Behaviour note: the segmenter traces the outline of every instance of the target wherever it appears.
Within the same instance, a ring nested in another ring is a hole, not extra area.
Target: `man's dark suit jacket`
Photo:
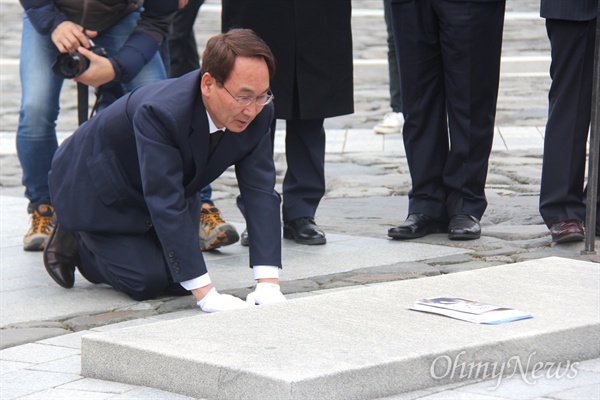
[[[201,71],[194,71],[180,78],[145,85],[123,97],[83,125],[60,146],[53,160],[49,179],[52,201],[62,228],[69,231],[132,234],[143,234],[154,228],[159,239],[166,260],[178,260],[169,264],[174,281],[179,282],[195,278],[207,271],[199,246],[198,222],[192,220],[191,216],[199,213],[188,210],[188,200],[193,199],[200,189],[217,178],[231,165],[235,165],[236,175],[245,206],[249,233],[253,239],[250,248],[250,265],[264,265],[281,266],[281,239],[280,200],[275,190],[275,173],[269,129],[273,116],[273,104],[266,106],[245,131],[240,133],[226,131],[213,152],[209,154],[209,136],[208,119],[200,89]]]
[[[577,21],[588,21],[597,17],[598,11],[598,0],[541,0],[540,14],[542,18],[553,19],[557,19]]]

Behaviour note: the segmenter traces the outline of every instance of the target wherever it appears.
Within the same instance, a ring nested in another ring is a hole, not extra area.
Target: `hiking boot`
[[[221,247],[233,244],[239,240],[239,236],[234,226],[226,222],[222,217],[218,208],[204,202],[201,209],[200,222],[200,228],[199,232],[200,238],[200,247],[202,251],[209,251]]]
[[[30,228],[29,230],[23,239],[23,247],[25,251],[43,251],[53,231],[53,225],[52,221],[54,213],[53,207],[49,204],[38,204],[30,215]]]

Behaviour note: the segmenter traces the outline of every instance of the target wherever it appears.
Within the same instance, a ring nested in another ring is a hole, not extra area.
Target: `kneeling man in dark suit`
[[[275,68],[275,61],[269,47],[251,30],[238,29],[210,38],[203,54],[201,69],[179,78],[142,86],[117,101],[83,125],[61,145],[53,160],[49,178],[52,200],[56,211],[57,225],[44,253],[44,264],[51,277],[64,288],[73,288],[75,267],[90,282],[108,284],[137,300],[149,299],[164,294],[193,294],[202,310],[208,312],[227,310],[286,300],[279,289],[279,270],[281,263],[280,199],[275,190],[275,172],[270,139],[270,127],[274,113],[269,83]],[[248,230],[254,239],[250,246],[250,263],[257,283],[255,291],[248,295],[247,302],[232,296],[219,294],[211,283],[199,244],[200,189],[218,177],[231,165],[235,165],[236,175],[245,206]]]

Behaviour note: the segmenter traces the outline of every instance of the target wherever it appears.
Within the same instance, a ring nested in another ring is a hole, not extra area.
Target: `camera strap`
[[[88,101],[89,91],[88,86],[84,84],[78,82],[77,87],[78,121],[80,125],[87,121],[88,117],[88,111],[89,105]]]

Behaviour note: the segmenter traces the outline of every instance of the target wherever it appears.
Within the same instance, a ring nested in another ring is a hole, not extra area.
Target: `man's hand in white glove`
[[[246,302],[252,305],[259,305],[275,303],[286,301],[285,296],[281,293],[279,285],[273,283],[263,282],[261,283],[257,283],[255,290],[247,295]]]
[[[236,297],[230,295],[218,293],[214,287],[196,304],[205,312],[210,313],[215,312],[232,310],[245,308],[249,308],[251,305]]]

